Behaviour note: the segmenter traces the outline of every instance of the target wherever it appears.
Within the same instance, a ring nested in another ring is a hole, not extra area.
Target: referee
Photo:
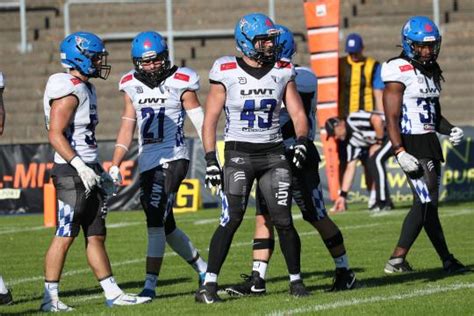
[[[370,175],[375,179],[376,203],[373,209],[375,211],[384,211],[392,209],[392,205],[386,177],[385,162],[392,154],[390,141],[386,135],[384,123],[385,119],[383,114],[376,112],[358,111],[352,113],[344,120],[336,117],[330,118],[326,121],[325,126],[328,137],[334,137],[346,147],[347,155],[347,166],[343,175],[340,195],[336,201],[332,210],[337,212],[346,210],[346,203],[347,193],[350,189],[355,175],[357,161],[360,160],[368,168]]]

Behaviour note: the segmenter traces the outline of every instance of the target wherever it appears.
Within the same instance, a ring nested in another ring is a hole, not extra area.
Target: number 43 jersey
[[[65,135],[71,147],[81,159],[88,163],[94,163],[98,161],[97,143],[95,137],[95,128],[98,123],[97,100],[95,88],[91,83],[87,83],[72,75],[67,73],[57,73],[50,76],[46,86],[43,101],[46,127],[49,131],[49,125],[51,106],[52,101],[62,98],[69,95],[74,95],[78,101],[78,105],[66,131]],[[55,153],[54,162],[60,164],[68,163],[57,153]]]
[[[151,88],[135,77],[135,70],[131,71],[122,77],[119,84],[119,90],[125,92],[131,100],[135,109],[138,127],[139,155],[138,161],[140,173],[167,162],[182,159],[189,159],[188,151],[186,146],[184,132],[185,111],[182,105],[181,96],[187,91],[195,91],[199,89],[199,75],[190,68],[176,66],[169,76],[157,87]]]
[[[382,78],[385,83],[392,82],[398,82],[403,84],[405,88],[403,95],[402,106],[402,111],[400,117],[400,122],[401,134],[410,135],[417,135],[431,133],[435,133],[435,123],[437,119],[439,105],[440,87],[435,84],[433,77],[429,77],[424,75],[406,60],[402,58],[395,58],[384,63],[381,72]]]
[[[216,60],[210,72],[209,77],[211,83],[221,83],[226,89],[225,111],[226,117],[224,141],[236,141],[254,143],[276,143],[282,141],[279,118],[283,95],[288,82],[294,79],[295,73],[293,65],[288,63],[282,66],[277,63],[265,73],[251,74],[241,67],[245,62],[233,56],[225,56]]]

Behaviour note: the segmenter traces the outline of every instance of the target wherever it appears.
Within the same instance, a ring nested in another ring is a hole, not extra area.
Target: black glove
[[[210,189],[216,187],[218,194],[221,189],[222,185],[222,175],[221,169],[218,162],[215,151],[212,151],[205,154],[206,165],[205,187]]]
[[[308,140],[307,137],[301,136],[297,139],[296,143],[293,148],[294,151],[293,162],[296,167],[300,169],[305,161],[307,157],[307,144]]]

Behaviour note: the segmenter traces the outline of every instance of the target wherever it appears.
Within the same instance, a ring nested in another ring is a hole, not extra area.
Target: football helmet
[[[275,25],[278,30],[280,31],[279,38],[279,59],[286,62],[291,62],[291,61],[293,57],[296,52],[296,44],[294,40],[294,37],[291,31],[286,27],[282,25]]]
[[[405,55],[409,58],[415,60],[424,64],[436,61],[440,51],[442,38],[439,32],[439,30],[435,23],[427,17],[423,16],[413,16],[405,23],[401,31],[402,48]],[[428,45],[434,48],[429,60],[425,61],[420,60],[420,56],[415,47],[415,45]]]
[[[167,44],[164,39],[159,33],[152,31],[140,32],[132,41],[131,50],[131,55],[133,63],[135,66],[135,70],[142,76],[151,82],[156,85],[166,77],[170,68],[170,64]],[[153,62],[157,60],[162,61],[163,62],[161,66],[156,68],[152,71],[144,71],[142,64],[145,62]]]
[[[244,16],[238,21],[235,27],[234,34],[236,42],[236,48],[246,56],[260,63],[274,63],[278,57],[278,44],[279,32],[270,18],[264,14],[258,13],[252,13]],[[272,41],[272,45],[266,45],[267,41]]]
[[[107,64],[107,59],[108,53],[105,48],[103,41],[95,34],[87,32],[77,32],[69,35],[61,42],[60,47],[61,64],[65,68],[78,70],[82,75],[95,78],[97,77],[106,80],[109,74],[110,74],[111,66]]]

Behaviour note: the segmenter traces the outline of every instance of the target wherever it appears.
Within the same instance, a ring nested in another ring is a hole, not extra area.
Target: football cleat
[[[217,294],[217,283],[211,282],[208,283],[203,285],[196,291],[195,296],[195,300],[197,303],[212,304],[222,302],[222,300]]]
[[[121,306],[136,305],[151,302],[151,298],[149,297],[144,297],[132,295],[130,294],[123,293],[113,299],[108,299],[106,300],[106,304],[108,307]]]
[[[257,295],[261,295],[266,293],[265,283],[264,279],[260,277],[259,271],[252,271],[251,275],[241,274],[241,276],[244,280],[243,284],[232,286],[225,289],[226,292],[231,296],[236,296]]]
[[[13,300],[12,295],[10,290],[7,290],[7,293],[1,294],[0,292],[0,305],[9,305],[13,303]]]
[[[49,299],[51,300],[45,302],[44,299],[40,307],[40,311],[47,312],[69,312],[74,310],[74,309],[68,306],[59,300],[53,300]]]
[[[355,274],[351,269],[341,268],[336,268],[335,275],[334,275],[332,287],[329,290],[329,292],[341,291],[354,289],[356,286],[356,278]]]
[[[305,297],[310,295],[311,293],[308,291],[307,291],[305,286],[302,280],[300,279],[290,282],[290,284],[289,293],[294,296],[297,297]]]
[[[460,262],[452,255],[451,254],[449,258],[443,262],[443,267],[444,271],[451,274],[462,273],[469,271],[469,269]]]
[[[388,274],[401,273],[406,273],[413,272],[412,268],[407,261],[403,258],[391,258],[386,264],[384,270],[384,272]]]
[[[152,299],[156,298],[156,294],[155,290],[145,288],[137,295],[140,297],[150,297],[148,298]]]

